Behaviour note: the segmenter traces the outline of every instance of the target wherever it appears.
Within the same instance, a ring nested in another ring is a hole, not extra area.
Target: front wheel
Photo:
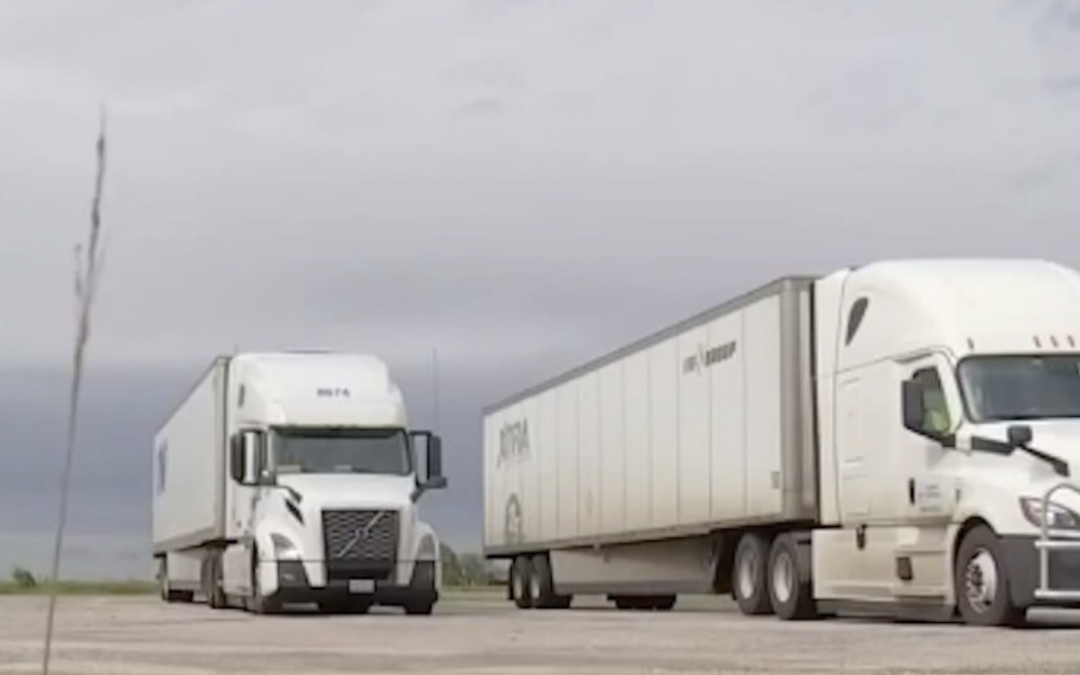
[[[404,611],[406,615],[431,615],[436,601],[429,599],[423,600],[414,600],[406,602],[403,607]]]
[[[261,615],[274,614],[280,611],[281,607],[275,598],[268,597],[263,594],[260,581],[259,570],[259,557],[257,552],[252,555],[251,570],[251,592],[246,602],[247,608],[252,613]]]
[[[1010,583],[999,538],[990,528],[980,525],[969,531],[962,541],[956,559],[954,574],[958,610],[965,623],[976,626],[1021,626],[1026,619],[1026,608],[1018,607],[1012,603]]]

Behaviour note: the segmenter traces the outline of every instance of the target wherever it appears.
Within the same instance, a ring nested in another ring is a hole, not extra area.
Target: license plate
[[[370,594],[374,592],[375,588],[374,580],[366,579],[353,579],[348,581],[348,589],[350,593],[357,594]]]

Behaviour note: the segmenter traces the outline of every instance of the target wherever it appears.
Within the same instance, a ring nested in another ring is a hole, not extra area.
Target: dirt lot
[[[767,673],[1016,673],[1080,673],[1080,614],[1037,615],[1038,627],[1019,631],[970,629],[962,626],[918,625],[839,619],[807,624],[790,624],[771,619],[748,619],[732,612],[725,602],[694,599],[665,615],[621,612],[596,606],[549,612],[518,612],[494,597],[449,598],[432,617],[407,617],[391,609],[364,616],[322,616],[254,617],[238,611],[215,612],[201,605],[166,607],[149,598],[62,598],[53,673],[87,675],[316,675],[372,673],[477,674],[631,673],[645,675]],[[44,598],[0,598],[0,673],[40,673],[40,637],[44,624]]]

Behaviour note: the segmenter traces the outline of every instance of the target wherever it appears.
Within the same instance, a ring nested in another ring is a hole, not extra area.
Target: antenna
[[[440,405],[439,382],[439,369],[438,352],[436,348],[432,348],[432,380],[433,402],[433,432],[438,433],[440,424]]]

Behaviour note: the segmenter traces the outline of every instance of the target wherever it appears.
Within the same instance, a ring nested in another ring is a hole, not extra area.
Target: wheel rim
[[[993,604],[997,596],[999,583],[997,569],[993,556],[984,549],[978,549],[967,563],[964,576],[965,595],[971,608],[978,613],[986,613]]]
[[[745,598],[749,598],[754,595],[759,564],[758,557],[755,552],[747,552],[741,557],[739,566],[738,583],[741,597]]]
[[[790,598],[792,594],[794,585],[794,566],[790,556],[786,552],[782,552],[777,557],[773,566],[772,581],[772,586],[777,599],[782,603],[786,603]]]
[[[530,593],[533,599],[539,599],[541,595],[541,590],[539,580],[535,572],[531,575],[530,582]]]

